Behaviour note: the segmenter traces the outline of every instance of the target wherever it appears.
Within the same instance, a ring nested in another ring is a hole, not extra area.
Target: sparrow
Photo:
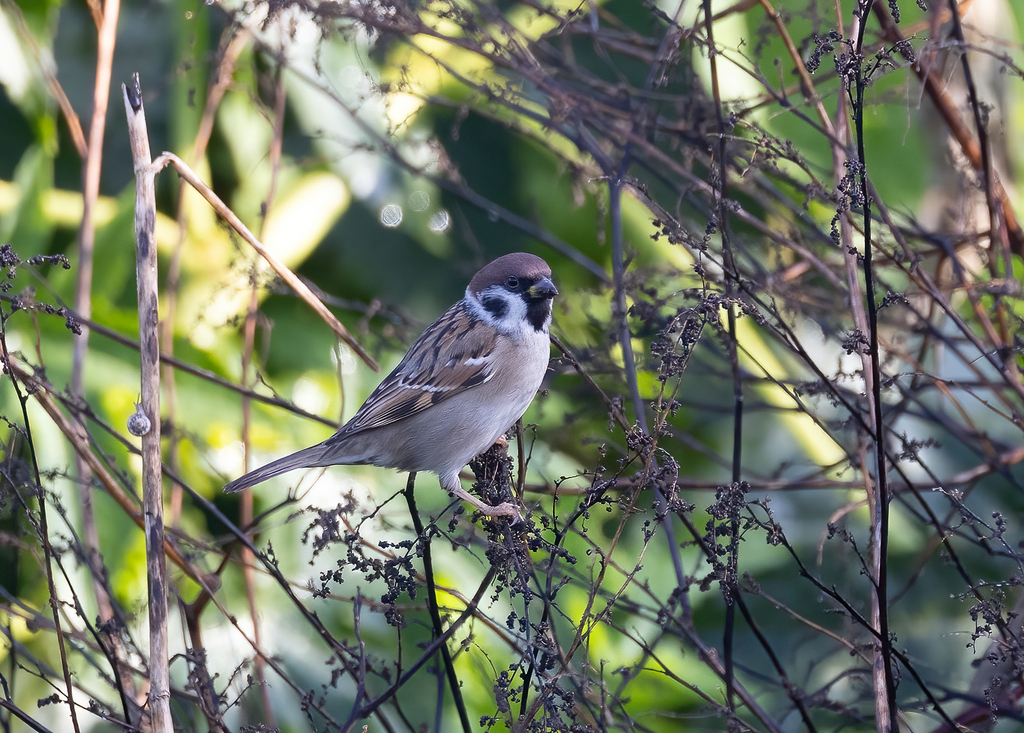
[[[526,411],[540,387],[549,363],[549,331],[555,287],[546,261],[529,253],[514,253],[497,258],[474,275],[462,298],[419,336],[397,367],[383,380],[348,422],[327,440],[274,461],[227,484],[223,490],[234,493],[296,468],[365,464],[408,471],[437,473],[442,488],[473,506],[484,515],[519,517],[518,508],[507,502],[492,507],[462,489],[458,473],[469,462],[497,442]]]

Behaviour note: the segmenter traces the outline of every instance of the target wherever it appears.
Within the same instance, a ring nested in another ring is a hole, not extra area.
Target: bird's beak
[[[527,293],[531,300],[539,300],[552,298],[559,293],[552,282],[548,277],[543,277],[530,288],[528,289]]]

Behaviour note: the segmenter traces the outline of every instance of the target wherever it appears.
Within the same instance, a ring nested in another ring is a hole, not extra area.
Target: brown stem
[[[926,92],[945,122],[950,132],[974,170],[982,172],[984,168],[982,149],[970,128],[961,116],[944,80],[935,68],[915,61],[907,46],[901,43],[898,47],[924,85]],[[1002,215],[1002,222],[1006,229],[1011,249],[1015,254],[1024,255],[1024,232],[998,175],[993,170],[991,181],[992,191]],[[890,43],[905,42],[905,38],[890,16],[883,3],[873,3],[873,9],[879,21],[885,40]]]
[[[119,12],[119,0],[108,0],[104,12],[97,16],[98,36],[96,75],[93,96],[93,112],[89,132],[89,139],[86,143],[78,121],[55,77],[50,87],[63,109],[76,145],[83,157],[83,212],[78,234],[79,260],[76,283],[75,308],[87,318],[91,315],[91,288],[93,276],[93,256],[95,240],[95,211],[101,176],[106,113],[108,108],[112,66]],[[83,539],[90,566],[96,568],[102,567],[98,530],[93,505],[92,475],[85,460],[76,453],[75,466],[81,492]],[[83,326],[81,335],[74,339],[72,363],[71,392],[76,397],[84,397],[84,373],[90,330]],[[93,574],[93,588],[101,627],[115,618],[114,608],[102,579]],[[110,633],[107,637],[122,672],[128,669],[123,642],[117,635]],[[123,673],[120,677],[127,697],[134,699],[136,694],[132,675]],[[84,438],[84,426],[76,422],[71,425]]]
[[[275,194],[282,150],[285,107],[286,96],[280,67],[277,69],[273,135],[270,151],[272,173],[269,188],[263,209],[263,224],[269,213]],[[242,375],[243,380],[248,380],[253,357],[258,310],[258,282],[254,275],[245,323]],[[249,547],[242,547],[241,552],[248,605],[256,644],[262,648],[261,635],[255,585],[254,556]],[[254,658],[265,723],[273,728],[275,719],[266,681],[266,660],[261,654]],[[243,395],[242,406],[243,420],[242,441],[244,448],[245,462],[244,471],[251,470],[250,456],[251,400]],[[253,520],[253,495],[251,491],[245,491],[240,500],[240,519],[242,526],[249,527]],[[254,387],[257,380],[254,373],[253,379]]]
[[[231,82],[238,57],[249,37],[248,29],[232,26],[225,30],[222,39],[231,38],[226,43],[222,40],[224,48],[215,78],[211,84],[190,159],[191,165],[197,165],[205,154],[214,123],[215,113],[226,90]],[[180,182],[178,194],[178,238],[168,268],[165,290],[165,314],[161,324],[161,347],[163,355],[174,356],[174,338],[181,271],[181,261],[188,230],[186,208],[187,184]],[[177,392],[174,368],[165,361],[162,375],[168,424],[176,425]],[[171,481],[169,510],[172,526],[176,526],[180,515],[184,491],[179,483]],[[168,437],[167,456],[168,464],[177,470],[179,438],[176,430]]]

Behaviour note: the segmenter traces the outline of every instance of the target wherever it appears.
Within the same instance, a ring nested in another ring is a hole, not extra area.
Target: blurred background
[[[0,724],[6,730],[149,730],[147,588],[138,445],[125,426],[140,399],[134,246],[135,184],[121,86],[138,73],[152,152],[173,151],[315,292],[384,370],[374,373],[171,168],[157,175],[164,486],[169,549],[172,712],[177,730],[630,730],[886,730],[890,707],[906,731],[1021,729],[1022,438],[1020,165],[1024,144],[1019,3],[688,2],[400,2],[0,2],[0,6],[0,230],[3,439],[0,499]],[[248,470],[325,438],[350,417],[420,332],[458,298],[479,266],[513,250],[544,256],[557,284],[551,370],[498,474],[519,489],[531,526],[520,533],[460,511],[431,476],[418,476],[413,510],[403,474],[365,466],[289,473],[240,496],[219,489]]]

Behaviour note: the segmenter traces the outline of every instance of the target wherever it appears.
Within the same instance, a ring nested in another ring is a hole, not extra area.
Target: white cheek
[[[527,338],[532,328],[526,319],[527,313],[527,306],[522,297],[509,293],[499,286],[493,286],[481,293],[481,297],[500,298],[504,303],[507,309],[500,318],[482,306],[480,299],[467,292],[467,300],[474,315],[493,328],[517,341],[521,341]]]

